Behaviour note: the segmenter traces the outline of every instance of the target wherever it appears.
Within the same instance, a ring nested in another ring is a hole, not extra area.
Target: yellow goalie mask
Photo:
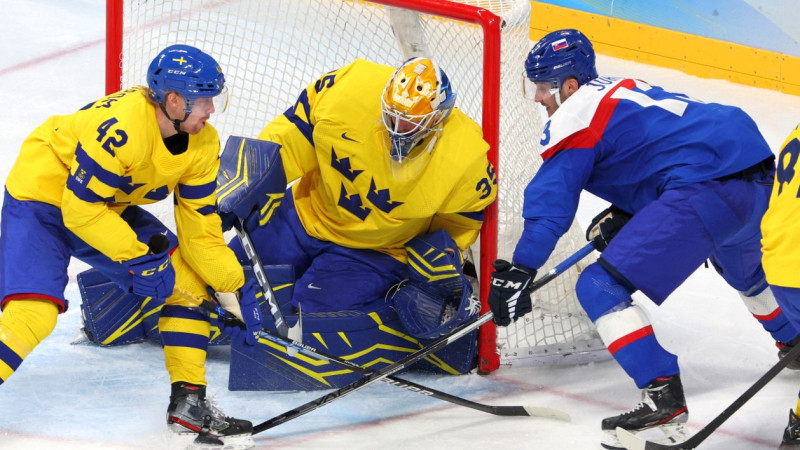
[[[449,114],[454,105],[456,96],[445,73],[431,59],[418,57],[408,60],[397,69],[382,93],[382,117],[391,144],[389,151],[393,161],[400,162],[409,157],[413,150],[432,132],[441,130],[440,125]]]

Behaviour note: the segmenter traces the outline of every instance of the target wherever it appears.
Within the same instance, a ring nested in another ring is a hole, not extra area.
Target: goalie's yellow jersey
[[[28,136],[6,182],[7,191],[17,200],[45,202],[61,209],[65,226],[89,245],[115,261],[125,261],[147,254],[148,248],[119,215],[129,205],[143,205],[165,200],[174,190],[175,198],[174,211],[181,254],[202,279],[218,291],[233,292],[244,283],[242,268],[223,240],[220,220],[215,207],[216,176],[218,171],[219,139],[217,131],[208,124],[196,135],[190,135],[187,151],[174,155],[165,147],[156,117],[155,106],[147,97],[146,87],[135,87],[103,98],[72,114],[52,116]]]
[[[292,188],[297,213],[306,231],[310,236],[347,247],[379,250],[405,262],[405,243],[417,236],[444,228],[464,250],[476,240],[482,223],[484,209],[496,197],[496,180],[494,170],[487,158],[488,144],[483,140],[481,127],[456,108],[443,123],[442,133],[431,133],[418,148],[432,150],[399,164],[391,160],[385,140],[388,135],[381,121],[381,93],[396,69],[362,60],[357,61],[323,76],[304,90],[295,104],[265,127],[258,138],[282,144],[281,154],[288,181],[300,178]]]
[[[776,162],[777,169],[769,207],[762,220],[762,264],[769,284],[785,287],[800,288],[800,197],[800,137],[800,125],[789,136],[783,144]]]

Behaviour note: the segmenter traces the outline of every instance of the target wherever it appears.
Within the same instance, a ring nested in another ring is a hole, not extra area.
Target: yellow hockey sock
[[[58,308],[54,303],[46,300],[30,299],[16,299],[7,303],[0,317],[0,384],[8,379],[19,366],[27,355],[45,338],[54,330],[57,321]]]

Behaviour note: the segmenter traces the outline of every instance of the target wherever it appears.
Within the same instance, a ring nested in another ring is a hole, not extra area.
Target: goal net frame
[[[458,3],[445,0],[327,0],[331,3],[340,3],[344,5],[409,10],[419,15],[428,15],[439,21],[450,20],[479,27],[483,36],[481,52],[482,76],[479,114],[469,114],[482,126],[484,138],[490,147],[488,157],[496,170],[499,190],[505,185],[501,168],[501,81],[503,64],[520,75],[522,71],[522,57],[513,61],[502,61],[503,34],[510,25],[504,17],[481,5],[508,4],[527,5],[527,16],[524,25],[524,40],[529,29],[530,5],[527,0],[462,0]],[[498,330],[493,323],[487,323],[479,330],[479,371],[484,374],[494,371],[501,365],[519,365],[565,363],[579,363],[608,357],[602,343],[574,297],[574,281],[584,264],[573,270],[565,283],[552,298],[571,297],[568,305],[560,300],[534,300],[534,313],[520,320],[528,330],[518,332],[522,335],[538,330],[551,329],[568,337],[552,340],[536,338],[535,344],[509,344],[498,341]],[[144,58],[149,62],[161,48],[151,48],[147,55],[129,55],[135,51],[126,47],[129,28],[159,27],[173,20],[179,23],[182,19],[167,16],[147,24],[128,25],[125,20],[127,3],[123,0],[107,0],[106,67],[106,93],[110,94],[131,86],[131,80],[126,78],[126,61],[134,56]],[[477,249],[482,313],[488,311],[487,300],[493,263],[498,257],[498,200],[484,211],[484,220]],[[560,252],[554,252],[552,266],[581,246],[584,242],[577,242],[576,236],[582,236],[573,226],[567,244],[559,243]],[[528,152],[531,160],[539,158],[535,143],[538,139],[538,129],[534,133],[528,148],[517,148],[517,152]],[[529,175],[513,175],[509,171],[509,187],[512,181],[520,191],[529,179]],[[398,47],[403,47],[403,33],[393,21],[392,27],[385,30],[388,35],[394,31]],[[212,117],[212,121],[219,130],[221,137],[242,132],[217,126],[217,121]],[[247,1],[217,0],[213,6],[221,8]],[[580,339],[570,339],[566,330],[574,325],[579,328]],[[184,43],[205,49],[190,37],[181,37]],[[252,117],[264,126],[271,117]],[[504,117],[504,120],[532,120],[524,117]],[[506,237],[506,247],[519,236]],[[461,99],[464,94],[455,83],[454,88]],[[456,78],[449,68],[443,65],[452,80]],[[189,3],[203,3],[205,0],[185,0]],[[302,87],[314,80],[310,78],[302,81]],[[500,256],[510,260],[509,250]],[[501,330],[501,335],[515,333],[509,330]],[[521,193],[511,203],[520,203]],[[408,58],[407,48],[401,48],[403,55]],[[221,56],[214,51],[213,55],[219,62]],[[227,78],[226,64],[221,62]],[[521,88],[521,74],[517,83]],[[171,3],[155,1],[149,3]],[[147,67],[137,69],[144,72]],[[232,102],[238,102],[234,95]],[[321,5],[325,0],[317,0]],[[263,2],[272,4],[272,0]]]

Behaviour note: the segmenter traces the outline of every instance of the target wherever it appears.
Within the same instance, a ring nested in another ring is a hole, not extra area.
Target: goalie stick
[[[389,376],[380,380],[389,384],[423,395],[429,396],[458,405],[499,416],[526,416],[550,418],[569,422],[571,418],[567,413],[553,408],[530,406],[500,406],[488,405],[472,401],[430,388],[398,377]],[[293,347],[306,355],[316,359],[330,362],[359,373],[366,375],[376,372],[353,362],[320,350],[299,342],[285,339],[278,334],[269,330],[261,330],[260,337],[287,348]],[[202,307],[217,314],[227,320],[239,322],[237,318],[219,306],[207,300],[203,300]]]
[[[293,341],[302,342],[302,315],[298,313],[298,320],[294,327],[289,328],[281,311],[267,277],[261,261],[254,248],[251,237],[245,229],[245,225],[241,218],[237,218],[237,222],[234,228],[238,237],[247,256],[250,261],[256,279],[261,288],[266,301],[267,301],[277,330],[280,335]]]
[[[693,449],[697,447],[719,427],[768,383],[792,361],[800,356],[800,345],[797,345],[781,359],[732,403],[709,423],[684,442],[668,445],[646,440],[629,431],[618,427],[616,430],[618,439],[627,449],[632,450]]]
[[[473,322],[464,324],[449,334],[439,338],[427,346],[398,361],[337,390],[295,408],[254,426],[253,435],[275,427],[306,414],[375,382],[387,377],[417,362],[430,354],[443,348],[479,327],[493,318],[493,313],[490,311],[476,318]],[[557,276],[589,254],[594,250],[594,244],[590,242],[548,272],[541,278],[531,285],[531,292],[537,290],[548,283]]]

